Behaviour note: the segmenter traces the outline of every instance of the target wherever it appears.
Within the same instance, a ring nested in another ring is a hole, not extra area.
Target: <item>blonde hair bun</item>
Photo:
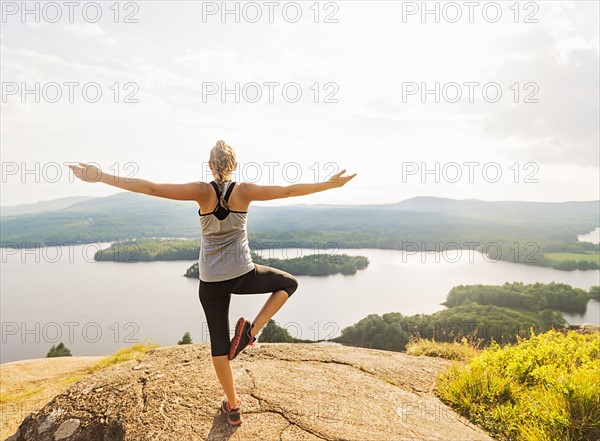
[[[236,155],[234,149],[222,140],[219,140],[211,150],[210,155],[210,161],[213,165],[216,174],[215,181],[219,184],[228,180],[235,169],[236,161]]]
[[[214,181],[221,186],[221,194],[220,203],[224,208],[229,209],[228,203],[224,200],[224,195],[225,183],[230,180],[232,174],[235,169],[236,163],[236,155],[234,149],[222,140],[218,140],[210,152],[210,157],[209,161],[212,163],[214,171]]]

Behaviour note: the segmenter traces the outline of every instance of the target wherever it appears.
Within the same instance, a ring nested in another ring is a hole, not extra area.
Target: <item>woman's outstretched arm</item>
[[[342,176],[346,171],[345,169],[334,175],[327,181],[319,183],[295,184],[287,186],[265,186],[248,183],[239,184],[243,189],[243,196],[248,202],[255,201],[262,201],[306,195],[331,189],[341,187],[356,176],[356,174],[346,176]]]
[[[157,183],[142,179],[121,177],[112,175],[103,171],[92,165],[79,162],[80,166],[69,165],[75,176],[84,181],[89,182],[100,182],[129,191],[159,197],[177,200],[191,200],[200,201],[205,197],[206,187],[206,183],[200,182],[196,182],[181,184],[169,184]]]

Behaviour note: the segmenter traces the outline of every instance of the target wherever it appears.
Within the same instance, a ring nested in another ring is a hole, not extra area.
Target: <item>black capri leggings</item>
[[[229,280],[214,282],[205,282],[200,279],[199,290],[199,298],[205,313],[209,330],[212,356],[220,356],[229,354],[230,339],[229,322],[229,307],[232,294],[253,294],[275,292],[283,289],[290,297],[298,287],[297,279],[289,273],[271,267],[255,264],[255,268],[247,273]]]

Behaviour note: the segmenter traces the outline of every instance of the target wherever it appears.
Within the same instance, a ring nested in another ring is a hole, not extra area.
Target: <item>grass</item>
[[[12,394],[8,394],[0,393],[0,404],[3,404],[23,401],[32,396],[35,395],[43,390],[43,388],[39,387],[37,388],[33,388],[22,393],[14,395]]]
[[[56,378],[55,383],[66,387],[83,379],[95,372],[104,368],[112,366],[129,360],[138,359],[147,352],[158,347],[158,345],[153,345],[149,343],[142,343],[129,347],[120,349],[119,351],[104,358],[83,372],[68,376]],[[15,403],[20,403],[44,391],[45,387],[35,387],[18,394],[0,394],[0,404]]]
[[[450,369],[439,376],[435,390],[442,400],[475,423],[487,430],[499,440],[548,441],[560,440],[577,441],[595,440],[600,438],[600,338],[599,334],[583,335],[573,332],[564,333],[553,330],[539,335],[532,334],[529,339],[521,339],[514,345],[500,348],[496,343],[485,349],[467,365],[454,364]]]
[[[106,357],[91,367],[87,370],[90,374],[102,369],[130,360],[138,359],[147,352],[151,350],[160,347],[146,342],[140,343],[133,346],[121,349],[115,353]]]
[[[469,361],[481,352],[480,348],[483,342],[482,338],[477,338],[477,331],[475,329],[470,333],[465,335],[460,333],[453,338],[454,341],[446,342],[437,342],[433,340],[424,339],[418,336],[413,336],[406,346],[406,353],[410,355],[425,356],[429,356],[458,361]]]
[[[425,339],[419,339],[409,342],[406,346],[406,353],[410,355],[429,356],[461,361],[466,361],[470,360],[479,354],[481,351],[468,342],[465,337],[461,342],[437,342]]]
[[[583,260],[585,261],[594,262],[598,265],[600,265],[600,253],[581,253],[551,252],[548,253],[543,253],[546,257],[556,262],[560,262],[564,261],[571,260],[578,262]]]
[[[85,373],[77,374],[61,379],[61,383],[65,385],[69,385],[77,382],[81,380],[89,375],[89,371]]]

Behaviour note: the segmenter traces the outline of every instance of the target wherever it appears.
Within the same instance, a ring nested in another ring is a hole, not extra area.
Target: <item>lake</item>
[[[208,343],[208,334],[205,319],[198,297],[198,281],[181,276],[193,261],[126,263],[92,261],[94,252],[111,244],[106,244],[21,250],[2,249],[1,308],[1,362],[43,357],[53,344],[63,341],[74,355],[104,355],[137,342],[150,341],[163,345],[175,344],[187,330],[195,343]],[[344,254],[368,256],[370,263],[369,267],[352,276],[335,275],[324,277],[298,276],[299,288],[274,318],[280,326],[285,326],[293,336],[308,339],[330,338],[339,334],[340,330],[371,314],[381,314],[394,311],[407,315],[433,313],[444,308],[440,305],[452,287],[463,284],[502,284],[506,282],[542,283],[561,282],[587,290],[592,286],[599,284],[600,271],[561,271],[549,268],[528,266],[504,261],[491,261],[479,253],[463,251],[461,256],[451,253],[409,253],[393,250],[363,249],[338,250]],[[230,325],[231,329],[240,315],[253,319],[268,295],[233,295],[230,311]],[[591,300],[584,316],[566,316],[570,323],[600,322],[600,303]],[[271,250],[272,257],[294,257],[313,253],[306,249]]]
[[[582,235],[579,235],[578,238],[579,241],[585,241],[597,244],[600,243],[600,227],[599,227],[590,232]]]

